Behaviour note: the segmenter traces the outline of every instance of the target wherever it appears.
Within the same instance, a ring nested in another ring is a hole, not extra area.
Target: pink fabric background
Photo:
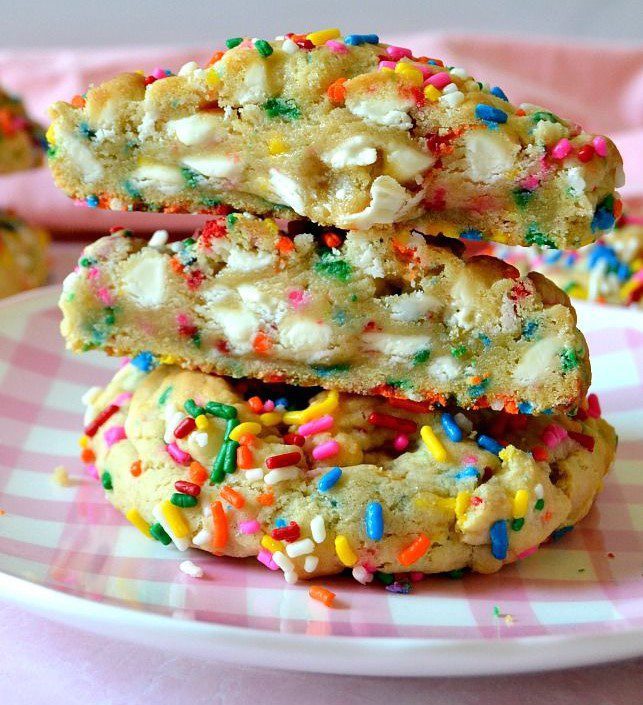
[[[305,705],[374,705],[381,703],[466,705],[475,703],[520,701],[522,705],[583,702],[587,705],[630,705],[641,700],[643,660],[556,673],[473,679],[372,679],[268,672],[176,657],[168,646],[153,651],[59,626],[7,605],[0,605],[0,702],[15,705],[77,705],[89,703],[116,705],[148,702],[163,705],[182,703],[301,703]],[[628,183],[622,194],[643,204],[643,50],[490,38],[425,34],[406,41],[418,51],[467,67],[476,77],[502,86],[512,100],[540,103],[615,139],[624,154]],[[44,120],[47,104],[83,91],[90,81],[99,81],[121,70],[141,68],[148,71],[160,64],[176,70],[195,55],[194,49],[136,49],[0,52],[0,81],[25,96],[33,112]],[[100,232],[117,223],[143,231],[159,227],[186,230],[195,228],[195,219],[188,216],[156,216],[148,214],[113,214],[76,208],[53,188],[45,169],[0,180],[0,204],[11,204],[24,214],[68,235]],[[55,247],[56,277],[58,282],[78,253],[76,246]],[[200,61],[208,57],[212,47],[195,53]]]
[[[389,38],[394,42],[412,46],[418,53],[445,59],[451,64],[466,67],[476,78],[502,87],[513,102],[530,102],[542,105],[582,124],[589,130],[607,134],[614,139],[624,155],[627,183],[621,194],[643,206],[643,49],[608,46],[489,37],[424,33],[413,37]],[[0,51],[0,82],[23,95],[34,115],[46,122],[46,109],[52,102],[84,92],[90,83],[102,81],[121,71],[141,69],[148,72],[158,65],[176,70],[188,60],[206,61],[216,47],[199,48],[154,48]],[[68,236],[85,232],[101,233],[116,224],[142,231],[161,227],[176,231],[192,231],[202,219],[198,216],[100,212],[75,206],[54,188],[47,170],[43,169],[0,179],[0,204],[10,204],[20,212]]]

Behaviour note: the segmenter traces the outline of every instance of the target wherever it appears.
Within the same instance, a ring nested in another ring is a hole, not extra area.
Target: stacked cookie
[[[190,238],[169,244],[167,231],[157,231],[148,242],[121,228],[89,246],[64,284],[62,333],[73,351],[97,349],[131,358],[106,387],[88,391],[82,456],[102,482],[108,497],[148,538],[229,556],[254,556],[290,581],[351,569],[355,578],[367,583],[375,573],[392,582],[395,572],[490,571],[533,552],[547,538],[566,532],[587,513],[614,456],[616,438],[591,394],[588,352],[567,295],[538,273],[522,276],[513,266],[489,256],[465,257],[459,238],[576,247],[611,227],[618,212],[619,157],[613,145],[538,107],[511,105],[501,89],[483,86],[461,69],[380,42],[375,35],[346,35],[329,30],[268,41],[235,38],[203,68],[188,63],[176,76],[166,71],[120,76],[52,109],[50,163],[58,185],[92,207],[210,213],[213,217]]]
[[[47,274],[47,255],[48,235],[43,229],[35,225],[27,223],[11,211],[0,208],[0,298],[41,285],[45,282]],[[39,125],[29,118],[20,99],[5,92],[0,87],[0,175],[8,174],[38,166],[42,161],[44,141],[44,134]]]

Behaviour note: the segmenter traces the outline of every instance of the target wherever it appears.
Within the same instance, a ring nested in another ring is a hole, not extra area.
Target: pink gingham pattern
[[[606,417],[617,427],[620,437],[619,457],[594,510],[574,532],[493,576],[434,577],[415,584],[411,596],[389,594],[380,584],[364,588],[346,577],[322,582],[337,593],[340,609],[329,610],[309,598],[306,585],[287,586],[280,575],[265,570],[253,560],[239,561],[217,558],[196,551],[185,554],[146,540],[104,500],[101,485],[82,473],[77,444],[81,423],[80,396],[89,385],[105,383],[117,363],[95,353],[75,357],[65,353],[58,331],[57,292],[51,288],[0,305],[0,509],[0,571],[91,600],[190,620],[317,636],[499,639],[528,636],[598,634],[643,628],[643,584],[640,565],[643,510],[643,316],[634,312],[581,307],[581,322],[591,346],[595,383]],[[188,557],[205,570],[204,579],[191,579],[178,570],[179,563]],[[64,464],[73,479],[72,487],[60,487],[50,481],[53,467]]]

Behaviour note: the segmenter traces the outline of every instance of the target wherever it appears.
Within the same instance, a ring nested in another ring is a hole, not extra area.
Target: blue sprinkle
[[[494,439],[484,434],[480,434],[477,438],[477,442],[478,446],[487,451],[493,453],[497,455],[503,450],[503,446]]]
[[[479,230],[471,228],[464,230],[460,234],[460,238],[470,240],[480,241],[483,240],[483,233]]]
[[[365,512],[365,520],[366,532],[369,539],[376,541],[378,541],[382,539],[384,527],[383,520],[383,514],[382,505],[378,502],[371,501],[367,504]]]
[[[523,324],[522,333],[522,337],[526,340],[533,340],[534,336],[538,329],[539,325],[537,321],[532,320],[528,320]]]
[[[607,230],[613,227],[615,220],[613,213],[609,210],[603,207],[598,207],[595,213],[591,225],[591,231],[594,232],[597,230]]]
[[[375,34],[352,34],[344,37],[344,43],[348,45],[361,45],[366,43],[371,44],[379,44],[379,36]]]
[[[552,534],[552,540],[556,541],[565,535],[573,530],[574,526],[572,525],[568,525],[555,530]]]
[[[560,250],[550,250],[545,253],[544,257],[544,261],[549,264],[552,264],[558,261],[565,253]]]
[[[463,437],[462,431],[451,414],[444,412],[441,417],[442,426],[449,439],[454,442],[460,442]]]
[[[131,359],[131,364],[138,368],[140,370],[144,372],[149,372],[156,367],[156,359],[151,352],[147,351],[143,351]]]
[[[476,399],[484,394],[489,383],[489,379],[485,379],[477,385],[474,385],[468,388],[468,392],[471,398]]]
[[[342,474],[342,469],[338,467],[334,467],[319,478],[317,487],[319,492],[326,492],[332,488],[339,480]]]
[[[496,123],[506,123],[508,116],[505,112],[497,108],[481,103],[476,106],[475,113],[476,118],[489,122]]]
[[[482,342],[485,348],[488,348],[491,344],[491,339],[486,335],[481,333],[477,336]]]
[[[95,208],[98,206],[99,202],[99,198],[95,195],[91,195],[86,198],[86,204],[91,208]]]
[[[289,405],[289,401],[287,398],[283,397],[276,400],[275,401],[275,407],[281,407],[279,408],[287,409],[288,405]]]
[[[395,581],[384,588],[391,593],[400,594],[409,594],[411,590],[411,586],[410,582]]]
[[[468,466],[454,475],[454,479],[461,480],[471,478],[479,478],[480,474],[477,469],[473,466]]]
[[[281,528],[287,526],[287,522],[284,518],[280,517],[275,520],[275,525],[277,528]]]
[[[503,560],[506,558],[509,544],[508,536],[507,523],[505,520],[498,520],[492,524],[489,531],[491,543],[491,552],[494,557],[499,560]]]
[[[504,101],[508,102],[508,98],[504,92],[500,87],[496,86],[495,86],[491,88],[490,93]]]
[[[518,408],[520,413],[523,414],[531,414],[533,411],[533,404],[527,401],[524,401],[519,403]]]

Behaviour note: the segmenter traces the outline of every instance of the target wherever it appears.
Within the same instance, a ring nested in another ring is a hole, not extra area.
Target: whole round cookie
[[[617,442],[613,428],[601,419],[597,399],[591,395],[574,419],[558,414],[531,417],[488,411],[432,413],[416,402],[322,392],[307,400],[310,390],[273,386],[247,380],[233,380],[156,363],[150,354],[141,354],[120,369],[106,387],[88,391],[82,456],[105,487],[107,497],[144,535],[183,550],[193,546],[221,556],[256,557],[271,570],[282,569],[288,582],[352,569],[355,578],[366,583],[376,571],[433,573],[468,568],[487,574],[534,552],[545,539],[566,532],[587,513],[612,462]]]
[[[42,285],[46,280],[48,272],[48,264],[47,251],[49,240],[49,235],[45,230],[37,226],[27,223],[12,212],[0,210],[0,298]]]

